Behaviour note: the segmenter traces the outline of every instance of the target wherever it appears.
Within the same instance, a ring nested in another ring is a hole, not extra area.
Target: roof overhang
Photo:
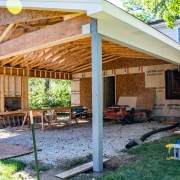
[[[87,1],[81,0],[43,0],[21,0],[22,5],[24,9],[35,9],[54,10],[62,11],[81,12],[87,12],[87,15],[92,14],[98,12],[102,10],[102,0],[85,0]],[[7,0],[1,0],[0,3],[0,7],[6,7],[6,4]],[[16,4],[14,1],[14,5],[12,1],[12,6],[16,6]]]
[[[139,51],[150,55],[167,61],[176,64],[180,65],[180,45],[176,42],[170,38],[166,36],[157,30],[153,28],[141,21],[119,8],[106,1],[103,1],[103,11],[92,14],[90,16],[98,20],[98,33],[104,35],[104,38],[112,41],[122,45]]]

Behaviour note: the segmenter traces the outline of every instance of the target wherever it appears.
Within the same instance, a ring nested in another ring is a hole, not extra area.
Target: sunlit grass
[[[11,176],[16,172],[21,170],[25,167],[25,163],[24,162],[11,159],[7,160],[1,160],[0,163],[0,180],[21,180],[20,176],[19,178],[17,177],[15,178]]]
[[[172,160],[166,161],[166,157],[170,156],[168,153],[168,149],[166,148],[166,144],[175,144],[180,137],[175,136],[171,136],[171,137],[162,138],[161,140],[143,144],[142,146],[137,147],[127,150],[123,150],[123,152],[125,152],[129,154],[136,154],[140,156],[140,161],[130,163],[126,166],[121,167],[114,173],[112,173],[103,178],[105,180],[171,180],[180,180],[180,161],[176,160]],[[173,154],[173,150],[171,150],[171,157]]]

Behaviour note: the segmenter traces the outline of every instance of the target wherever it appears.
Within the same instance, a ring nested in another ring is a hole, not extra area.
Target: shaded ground
[[[54,176],[56,175],[78,165],[88,162],[92,160],[92,124],[91,119],[86,120],[80,120],[78,125],[74,123],[71,127],[65,124],[60,126],[58,125],[50,129],[46,129],[44,133],[40,129],[36,129],[36,138],[37,148],[41,148],[42,150],[38,155],[41,179],[48,180],[54,180],[59,179]],[[130,155],[124,154],[120,152],[130,140],[139,138],[146,133],[159,128],[168,126],[170,125],[164,125],[156,122],[154,123],[142,123],[122,126],[121,124],[109,124],[108,122],[104,122],[103,126],[104,128],[103,142],[104,150],[104,157],[112,160],[104,165],[104,173],[95,173],[91,171],[85,172],[87,173],[82,173],[70,179],[79,179],[81,180],[86,179],[99,178],[106,174],[110,173],[114,171],[118,168],[126,165],[132,162],[139,161],[140,157],[137,155]],[[6,142],[12,144],[17,144],[32,147],[32,140],[31,131],[21,132],[14,131],[18,128],[12,128],[0,129],[0,142]],[[24,161],[27,163],[27,171],[22,173],[22,177],[25,179],[31,180],[31,176],[35,175],[34,161],[34,157],[33,152],[32,154],[23,156],[16,159]],[[148,138],[146,142],[160,139],[161,137],[168,136],[171,132],[162,132],[152,136]]]

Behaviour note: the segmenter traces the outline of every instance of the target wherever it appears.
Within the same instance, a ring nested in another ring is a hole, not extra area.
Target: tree
[[[29,78],[29,100],[28,105],[29,103],[29,108],[33,109],[37,108],[46,107],[67,107],[71,105],[71,83],[70,81],[62,80],[55,80],[49,79],[49,81],[47,83],[47,79],[33,78]],[[47,89],[47,84],[48,84],[48,88]]]
[[[179,16],[180,12],[180,0],[121,0],[123,1],[123,5],[126,11],[130,13],[136,17],[139,18],[144,21],[147,22],[159,19],[163,19],[166,23],[166,27],[167,26],[173,29],[174,25],[175,20],[176,21]]]

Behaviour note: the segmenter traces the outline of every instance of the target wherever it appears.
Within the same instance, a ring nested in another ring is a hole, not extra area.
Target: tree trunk
[[[50,87],[50,79],[46,79],[45,82],[45,92],[49,91]]]

